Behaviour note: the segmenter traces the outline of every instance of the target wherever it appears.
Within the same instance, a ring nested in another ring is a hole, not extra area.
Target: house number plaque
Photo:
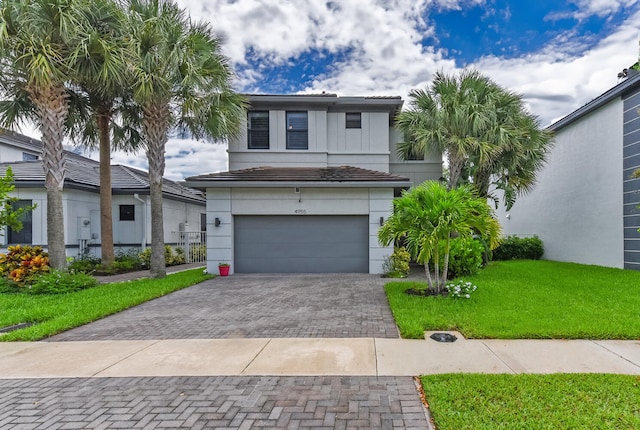
[[[305,209],[296,209],[294,212],[295,214],[300,215],[306,215],[306,213],[307,213]]]

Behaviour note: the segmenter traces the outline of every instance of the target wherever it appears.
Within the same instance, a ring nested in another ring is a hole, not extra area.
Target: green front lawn
[[[29,341],[38,340],[110,315],[144,302],[201,282],[213,278],[200,268],[168,275],[166,278],[158,280],[152,279],[143,279],[127,282],[105,284],[92,288],[72,293],[56,295],[0,294],[0,328],[26,322],[35,322],[36,324],[27,328],[0,335],[0,341]]]
[[[385,286],[391,308],[402,336],[406,338],[422,338],[424,330],[459,330],[466,338],[580,338],[603,339],[640,339],[640,272],[551,261],[509,261],[505,262],[493,262],[476,276],[467,279],[479,287],[470,300],[444,297],[421,297],[405,295],[404,290],[416,286],[415,282],[391,282]]]
[[[421,380],[430,411],[439,430],[491,429],[527,430],[546,429],[640,429],[640,377],[636,376],[591,374],[511,375],[448,374],[444,375],[423,376]]]

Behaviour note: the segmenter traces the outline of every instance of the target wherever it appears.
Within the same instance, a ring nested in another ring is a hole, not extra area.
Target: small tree
[[[440,294],[447,281],[447,277],[451,239],[456,236],[467,237],[478,234],[487,240],[492,249],[498,246],[501,228],[498,222],[494,217],[492,210],[484,198],[479,197],[471,187],[465,186],[448,190],[446,186],[436,181],[428,181],[411,189],[394,201],[394,212],[379,230],[378,239],[382,245],[387,246],[394,241],[403,239],[407,249],[417,262],[424,265],[429,288]],[[444,242],[443,268],[439,266],[440,257],[439,242]],[[434,270],[433,277],[430,266],[433,261]]]
[[[36,206],[34,205],[29,207],[15,208],[13,204],[19,199],[8,195],[15,189],[15,185],[13,184],[14,176],[10,167],[7,167],[4,177],[0,177],[0,235],[3,235],[4,227],[9,227],[13,230],[20,231],[23,227],[21,220],[23,214],[33,210]]]

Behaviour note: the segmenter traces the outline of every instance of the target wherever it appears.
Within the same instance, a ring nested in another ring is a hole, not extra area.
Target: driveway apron
[[[28,429],[63,428],[135,428],[234,429],[265,428],[292,429],[427,429],[432,428],[413,379],[409,377],[339,376],[266,376],[163,377],[32,379],[0,380],[0,427]],[[249,338],[399,338],[383,287],[385,280],[373,275],[347,274],[301,275],[236,275],[218,278],[190,287],[50,338],[45,341]]]
[[[281,337],[326,338],[351,338],[360,337],[399,338],[398,332],[383,289],[385,280],[378,276],[363,274],[241,275],[237,274],[229,277],[220,277],[170,294],[97,321],[52,337],[46,341],[162,339],[268,338]]]

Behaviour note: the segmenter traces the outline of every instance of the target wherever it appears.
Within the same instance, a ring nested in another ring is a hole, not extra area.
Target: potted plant
[[[229,264],[224,262],[220,262],[218,266],[219,268],[220,277],[221,276],[228,276],[229,272],[230,266]]]

